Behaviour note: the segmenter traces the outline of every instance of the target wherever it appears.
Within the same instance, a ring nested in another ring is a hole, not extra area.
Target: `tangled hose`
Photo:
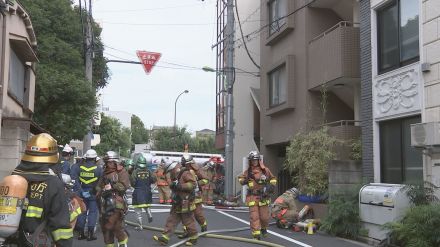
[[[213,230],[205,232],[200,233],[196,236],[199,237],[204,237],[220,239],[227,240],[245,242],[259,245],[263,246],[274,247],[282,247],[284,246],[264,241],[239,237],[222,235],[212,234],[215,233],[219,233],[236,232],[240,231],[249,230],[249,227],[241,227],[243,228],[229,229],[225,229]],[[160,228],[148,226],[142,226],[143,229],[148,230],[162,232],[165,230],[162,228]],[[189,239],[185,239],[174,244],[169,247],[177,247],[184,244]],[[125,220],[126,224],[132,226],[139,226],[139,225],[133,222]],[[179,234],[184,233],[181,231],[175,231],[175,233]]]

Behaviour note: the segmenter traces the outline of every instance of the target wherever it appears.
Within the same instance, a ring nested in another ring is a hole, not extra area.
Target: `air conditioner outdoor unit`
[[[427,123],[411,124],[411,145],[414,147],[427,147],[440,146],[440,122],[431,122]]]

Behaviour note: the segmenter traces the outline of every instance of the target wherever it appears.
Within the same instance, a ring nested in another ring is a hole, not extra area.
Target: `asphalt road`
[[[302,247],[316,246],[329,247],[351,247],[368,246],[364,244],[333,237],[319,233],[309,235],[304,232],[294,232],[290,230],[278,229],[274,224],[269,227],[270,233],[268,237],[262,240],[283,246]],[[208,221],[208,230],[233,229],[237,228],[248,227],[248,212],[222,211],[211,209],[205,209],[205,214]],[[131,246],[161,246],[152,240],[152,236],[160,233],[147,230],[139,231],[130,226],[126,227],[130,235],[128,244]],[[221,247],[223,246],[232,247],[262,246],[260,245],[234,241],[200,237],[197,246]],[[162,228],[165,224],[166,219],[169,213],[169,207],[157,206],[153,206],[153,221],[150,225],[145,222],[146,225]],[[104,246],[102,235],[98,227],[98,240],[89,242],[84,240],[79,241],[75,239],[73,246],[77,247],[96,246]],[[223,235],[247,238],[251,238],[250,230],[227,233]],[[128,212],[126,219],[128,220],[135,221],[135,216],[134,212]],[[169,246],[180,241],[176,236],[172,236]],[[177,228],[180,230],[181,226]]]

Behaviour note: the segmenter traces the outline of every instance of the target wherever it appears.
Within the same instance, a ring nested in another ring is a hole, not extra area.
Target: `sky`
[[[110,59],[124,59],[138,61],[136,50],[143,50],[162,53],[162,57],[148,76],[141,65],[114,63],[108,63],[111,75],[108,86],[100,92],[100,102],[111,111],[127,111],[140,117],[147,128],[154,125],[165,126],[172,126],[174,119],[174,104],[178,95],[185,90],[189,90],[188,94],[182,95],[178,100],[176,121],[178,126],[186,126],[192,132],[206,128],[215,130],[215,73],[205,72],[199,69],[178,66],[174,64],[200,68],[207,66],[215,68],[215,51],[210,48],[215,42],[215,29],[216,13],[215,0],[128,0],[124,1],[116,0],[94,0],[92,6],[94,19],[102,26],[103,30],[101,37],[105,46],[104,56]],[[174,69],[159,67],[174,67]]]

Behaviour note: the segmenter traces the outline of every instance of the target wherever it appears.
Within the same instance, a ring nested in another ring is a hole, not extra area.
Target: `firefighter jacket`
[[[285,224],[287,223],[296,221],[298,210],[298,206],[291,192],[285,192],[277,198],[273,204],[272,211],[272,218],[273,218],[282,222],[281,223]]]
[[[206,175],[206,176],[209,181],[208,183],[202,186],[202,190],[214,190],[215,188],[214,180],[215,176],[215,168],[210,168],[207,166],[205,166],[203,170]]]
[[[246,196],[246,204],[249,206],[264,206],[270,204],[270,196],[275,190],[274,186],[276,185],[277,181],[269,169],[260,161],[259,165],[255,166],[251,166],[246,170],[239,176],[239,180],[240,184],[244,185],[248,185],[248,192]]]
[[[93,195],[95,191],[94,190],[97,184],[99,179],[102,175],[103,171],[102,172],[102,167],[98,165],[95,162],[88,161],[73,165],[72,167],[71,173],[71,177],[75,182],[74,190],[78,195],[82,195],[84,192],[88,192]]]
[[[138,168],[133,171],[130,177],[131,184],[134,189],[132,197],[132,203],[135,208],[147,207],[151,207],[152,199],[151,184],[155,184],[155,179],[151,171],[146,168]]]
[[[157,186],[169,186],[169,185],[171,182],[170,178],[168,174],[165,174],[163,167],[160,167],[160,165],[154,173],[155,177],[157,181]]]
[[[72,246],[73,231],[70,227],[70,219],[68,203],[68,199],[65,193],[63,182],[49,168],[50,164],[37,163],[22,161],[13,172],[12,174],[22,176],[29,182],[27,196],[28,203],[24,210],[21,218],[20,227],[22,232],[33,234],[38,227],[44,224],[44,231],[50,236],[57,246],[63,247],[68,246]]]
[[[115,208],[125,211],[127,210],[127,205],[124,199],[125,194],[126,190],[130,187],[130,181],[128,173],[123,167],[118,165],[116,169],[112,169],[106,168],[103,175],[98,182],[97,191],[97,198],[101,198],[106,195],[110,195],[115,203]]]
[[[199,166],[195,164],[191,164],[190,168],[193,174],[196,178],[195,196],[195,204],[201,203],[203,202],[202,195],[202,187],[208,185],[209,185],[209,180],[207,176],[203,170],[198,167]]]
[[[172,193],[172,205],[177,213],[186,213],[195,210],[196,206],[195,205],[195,198],[196,178],[195,174],[193,170],[186,168],[177,169],[172,170],[174,171],[171,176],[173,180],[170,186]]]

